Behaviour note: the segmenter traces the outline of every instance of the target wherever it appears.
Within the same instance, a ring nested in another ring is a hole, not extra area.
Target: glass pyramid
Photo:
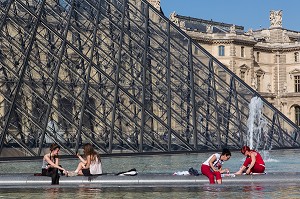
[[[0,15],[0,116],[2,120],[0,127],[0,156],[40,156],[45,148],[55,141],[63,150],[63,154],[70,155],[75,154],[84,143],[91,142],[100,153],[149,153],[218,150],[225,147],[237,149],[249,142],[250,136],[255,147],[261,149],[299,147],[299,128],[194,41],[145,0],[17,0],[0,0]],[[258,97],[263,103],[259,117],[254,117],[252,124],[249,128],[250,104],[252,97]]]

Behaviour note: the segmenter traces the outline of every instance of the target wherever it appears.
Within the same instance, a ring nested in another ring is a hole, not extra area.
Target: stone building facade
[[[186,16],[182,16],[174,12],[168,17],[185,32],[189,35],[210,53],[248,84],[292,121],[296,124],[300,126],[300,60],[299,56],[300,50],[300,32],[286,29],[282,25],[282,10],[276,11],[272,10],[270,13],[270,27],[257,30],[250,29],[246,32],[243,26],[208,20],[194,18]],[[158,9],[164,10],[157,7],[159,0],[148,0]]]

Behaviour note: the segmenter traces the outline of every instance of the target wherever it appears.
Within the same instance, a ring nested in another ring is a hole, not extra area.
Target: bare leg
[[[243,165],[238,172],[237,172],[234,174],[239,175],[243,173],[243,171],[247,168]]]
[[[220,178],[218,181],[217,179],[217,184],[222,184],[222,180]]]
[[[85,168],[85,164],[82,162],[81,161],[78,165],[77,170],[76,168],[75,173],[78,173],[78,175],[83,175],[82,170],[83,169]]]

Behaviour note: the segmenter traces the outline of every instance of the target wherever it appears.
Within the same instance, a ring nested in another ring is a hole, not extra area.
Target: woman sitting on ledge
[[[245,170],[246,172],[246,174],[257,173],[264,173],[265,169],[265,164],[261,156],[258,152],[254,150],[249,150],[251,149],[247,146],[245,146],[241,148],[241,153],[246,156],[246,161],[245,159],[244,163],[238,172],[234,173],[237,174],[242,174]]]
[[[88,144],[85,144],[83,148],[84,152],[84,155],[86,159],[82,158],[78,153],[77,156],[80,160],[80,162],[77,167],[77,169],[73,172],[69,172],[69,176],[84,175],[84,176],[97,175],[102,174],[102,166],[100,157],[95,151],[91,144],[87,143]]]
[[[43,160],[42,171],[42,175],[44,176],[48,176],[52,177],[52,184],[59,184],[59,177],[58,170],[60,171],[62,175],[67,175],[67,171],[59,165],[59,161],[58,154],[60,150],[60,146],[55,143],[53,143],[50,147],[50,153],[44,155]]]

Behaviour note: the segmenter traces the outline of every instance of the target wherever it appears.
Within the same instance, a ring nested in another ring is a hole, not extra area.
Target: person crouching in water
[[[58,154],[60,150],[60,146],[55,143],[52,143],[50,147],[50,153],[44,155],[43,159],[42,172],[42,176],[47,176],[52,177],[52,184],[59,184],[59,176],[58,171],[60,171],[62,175],[67,175],[67,170],[66,170],[59,165],[59,161]]]
[[[93,175],[97,175],[102,174],[102,166],[101,162],[100,155],[96,153],[92,145],[88,143],[86,144],[85,144],[83,148],[84,152],[85,159],[80,156],[82,155],[77,154],[77,156],[80,160],[79,164],[78,164],[77,168],[73,173],[69,172],[69,176],[80,175],[88,176]]]
[[[246,156],[246,161],[245,159],[244,163],[238,172],[234,173],[237,174],[242,174],[245,170],[246,172],[246,174],[257,173],[264,173],[265,169],[265,165],[264,161],[261,156],[258,152],[254,150],[249,150],[251,149],[247,146],[243,146],[241,149],[241,153]]]
[[[229,173],[229,170],[227,169],[222,169],[222,165],[224,162],[225,161],[229,160],[231,156],[231,152],[227,149],[223,149],[222,154],[216,153],[212,155],[202,164],[201,169],[202,174],[208,177],[210,182],[210,184],[215,184],[214,176],[216,176],[216,180],[218,184],[222,184],[222,181],[221,174],[227,172],[225,173]]]

